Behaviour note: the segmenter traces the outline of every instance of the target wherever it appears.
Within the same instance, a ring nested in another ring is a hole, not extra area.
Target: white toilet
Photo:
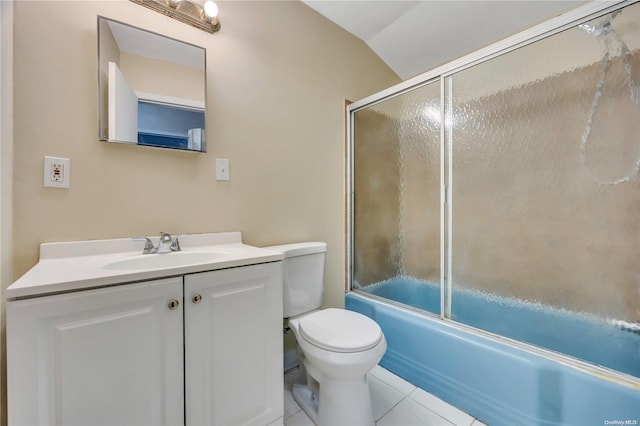
[[[386,340],[377,322],[361,314],[343,309],[332,309],[318,310],[322,303],[322,299],[326,244],[321,242],[310,242],[267,247],[267,249],[284,253],[283,276],[284,318],[289,318],[289,324],[304,355],[304,363],[307,373],[307,384],[295,384],[293,390],[293,396],[310,418],[319,426],[369,426],[374,424],[367,374],[381,359],[386,350]]]

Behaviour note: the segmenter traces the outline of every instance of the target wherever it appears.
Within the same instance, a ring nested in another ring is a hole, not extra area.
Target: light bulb
[[[209,0],[207,1],[206,1],[203,8],[205,17],[210,20],[211,20],[217,17],[218,13],[218,7],[213,1]]]

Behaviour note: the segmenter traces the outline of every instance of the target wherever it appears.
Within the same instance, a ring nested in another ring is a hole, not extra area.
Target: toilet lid
[[[342,309],[329,308],[308,315],[300,319],[299,327],[302,337],[310,343],[320,348],[335,352],[357,352],[369,349],[377,345],[384,337],[378,324],[370,318],[355,312]]]

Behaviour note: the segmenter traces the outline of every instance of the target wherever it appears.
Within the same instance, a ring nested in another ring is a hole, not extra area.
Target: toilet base
[[[319,396],[309,385],[295,384],[292,391],[293,397],[310,419],[318,426],[371,426],[375,424],[372,413],[372,408],[367,375],[360,378],[346,380],[332,379],[324,380],[319,383]]]

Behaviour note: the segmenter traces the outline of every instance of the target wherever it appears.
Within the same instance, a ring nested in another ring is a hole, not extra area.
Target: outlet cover
[[[65,188],[70,188],[70,159],[67,158],[44,156],[44,187]]]
[[[221,181],[229,181],[230,179],[229,164],[229,160],[227,159],[216,158],[216,180]]]

